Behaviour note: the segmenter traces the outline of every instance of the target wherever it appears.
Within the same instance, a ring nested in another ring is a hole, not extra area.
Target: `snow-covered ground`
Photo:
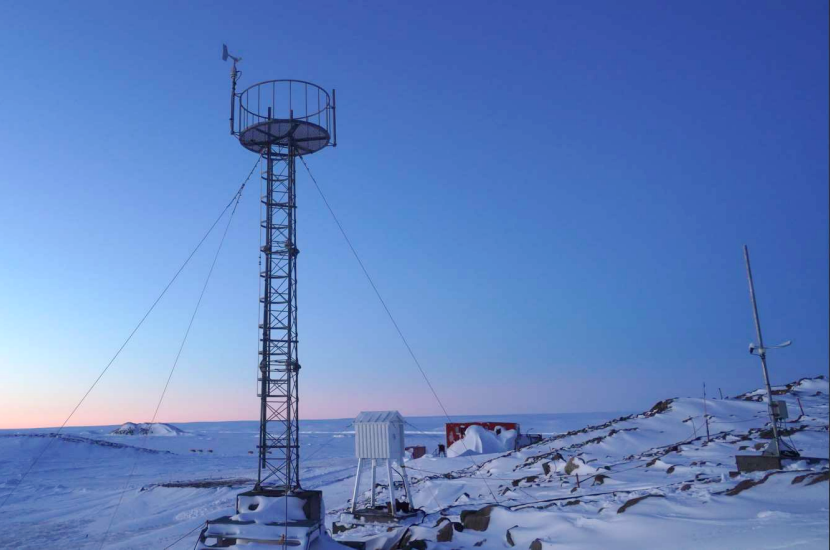
[[[110,435],[139,436],[143,435],[164,436],[173,436],[184,435],[187,433],[173,425],[162,423],[139,423],[127,422],[110,432]]]
[[[510,415],[487,417],[458,417],[453,420],[516,420],[524,430],[549,434],[544,442],[515,452],[447,458],[425,457],[408,462],[415,504],[428,513],[419,526],[409,529],[403,548],[534,548],[648,548],[669,545],[678,548],[826,548],[828,544],[828,381],[812,379],[779,390],[790,408],[789,437],[804,456],[826,459],[820,463],[790,462],[782,472],[733,475],[735,453],[752,453],[766,442],[766,405],[753,393],[734,399],[708,401],[711,441],[706,441],[702,399],[685,398],[668,401],[643,414]],[[0,512],[0,548],[99,548],[116,506],[118,510],[103,546],[107,548],[193,548],[197,532],[175,541],[207,520],[232,513],[236,494],[252,485],[257,428],[256,422],[178,423],[187,437],[109,436],[116,426],[71,428],[55,440],[48,430],[0,431],[0,503],[19,482],[22,474],[51,439],[52,445]],[[355,467],[353,430],[348,419],[301,422],[303,486],[324,491],[329,526],[349,504]],[[443,418],[408,418],[407,445],[425,444],[430,451],[444,441]],[[466,529],[447,529],[448,521]],[[368,490],[360,498],[368,502]]]

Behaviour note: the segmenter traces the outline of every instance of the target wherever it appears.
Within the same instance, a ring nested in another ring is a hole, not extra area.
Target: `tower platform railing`
[[[336,146],[335,97],[317,84],[299,80],[284,79],[264,81],[253,85],[237,94],[236,109],[233,132],[245,147],[260,152],[266,143],[278,146],[287,146],[289,135],[298,146],[298,154],[309,154],[330,145]]]

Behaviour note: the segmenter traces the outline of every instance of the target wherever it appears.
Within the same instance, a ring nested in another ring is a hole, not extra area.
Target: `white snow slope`
[[[822,458],[820,462],[793,461],[780,471],[735,475],[735,453],[753,453],[768,441],[766,407],[756,391],[737,398],[707,401],[711,439],[707,443],[701,399],[683,398],[664,401],[647,413],[623,417],[587,428],[557,433],[539,444],[514,452],[446,458],[425,457],[407,462],[415,504],[427,513],[421,524],[409,529],[399,547],[435,550],[527,548],[726,548],[827,548],[830,539],[828,485],[828,380],[807,379],[776,389],[789,408],[788,436],[804,457]],[[192,548],[203,521],[232,513],[236,493],[250,488],[255,469],[256,422],[189,424],[187,438],[130,438],[127,446],[106,435],[111,428],[80,428],[56,438],[41,430],[0,431],[0,503],[17,487],[0,514],[0,549],[103,548],[136,549]],[[315,421],[302,426],[303,486],[324,491],[329,526],[348,505],[354,473],[353,434],[333,425],[349,421]],[[444,440],[439,420],[408,419],[430,431],[407,433],[407,443],[433,446]],[[52,445],[19,488],[21,476],[49,440]],[[551,427],[555,415],[531,420]],[[108,534],[104,537],[118,502],[122,501]],[[359,538],[359,531],[348,531],[337,536]],[[378,498],[383,498],[384,486],[377,487]],[[446,527],[453,521],[463,532]],[[359,498],[369,500],[368,490]]]
[[[127,422],[116,429],[110,432],[110,435],[122,435],[133,436],[137,435],[170,436],[185,435],[184,431],[170,424],[160,423],[137,423]]]

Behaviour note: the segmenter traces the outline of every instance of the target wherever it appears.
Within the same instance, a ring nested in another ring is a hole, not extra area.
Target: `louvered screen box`
[[[402,460],[404,455],[404,419],[397,411],[370,411],[360,413],[355,420],[355,449],[357,458],[380,459]]]

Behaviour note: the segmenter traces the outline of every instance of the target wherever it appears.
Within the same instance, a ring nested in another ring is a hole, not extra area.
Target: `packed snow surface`
[[[773,388],[777,398],[786,401],[791,415],[783,430],[805,459],[786,462],[782,470],[744,474],[735,473],[735,454],[759,454],[770,438],[764,394],[753,391],[738,397],[706,401],[710,433],[708,439],[702,398],[670,398],[639,414],[517,415],[509,417],[458,417],[453,420],[513,420],[546,437],[541,443],[520,450],[441,458],[428,455],[405,463],[412,482],[414,504],[426,514],[408,529],[402,548],[503,550],[512,546],[524,550],[608,548],[623,549],[663,548],[827,548],[830,536],[828,485],[828,380],[808,379]],[[74,548],[144,549],[192,548],[204,521],[234,514],[236,495],[251,488],[256,474],[257,422],[187,423],[188,437],[115,438],[108,435],[115,427],[69,428],[56,438],[51,430],[0,430],[0,503],[14,490],[0,514],[0,549]],[[323,490],[329,528],[350,505],[355,469],[353,428],[350,420],[301,421],[303,488]],[[444,440],[443,418],[407,418],[417,428],[406,433],[406,445],[424,445],[431,451]],[[367,538],[372,531],[361,528],[338,534],[334,538]],[[386,478],[379,474],[376,498],[384,503]],[[42,457],[22,484],[22,474],[42,452]],[[358,496],[359,507],[369,503],[369,489]],[[492,449],[482,440],[482,453]]]
[[[116,429],[110,432],[110,435],[126,435],[130,436],[135,435],[172,436],[181,435],[186,432],[170,424],[158,423],[137,423],[127,422]]]

